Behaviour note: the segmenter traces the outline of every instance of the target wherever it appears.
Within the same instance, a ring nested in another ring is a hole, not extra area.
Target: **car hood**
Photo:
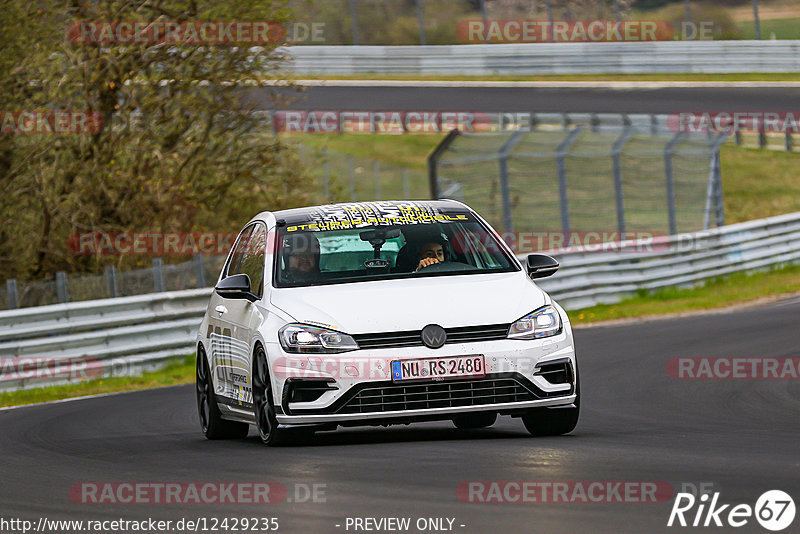
[[[351,334],[413,330],[418,330],[429,324],[438,324],[446,328],[452,327],[510,323],[547,303],[546,294],[533,283],[524,272],[459,275],[352,283],[310,287],[273,289],[271,296],[272,304],[289,314],[298,322],[319,324]]]

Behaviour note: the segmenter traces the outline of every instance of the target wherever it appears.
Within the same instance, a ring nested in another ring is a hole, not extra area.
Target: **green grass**
[[[195,371],[195,355],[189,355],[184,358],[177,358],[169,363],[161,370],[144,373],[140,376],[106,378],[93,380],[72,384],[53,386],[0,393],[0,407],[22,405],[70,398],[83,396],[145,389],[190,383],[194,381]]]
[[[619,319],[661,315],[722,308],[754,301],[764,298],[792,294],[800,292],[800,265],[791,265],[768,271],[752,273],[738,273],[707,281],[705,285],[692,288],[666,288],[654,292],[640,291],[637,295],[615,304],[595,306],[578,310],[569,310],[569,316],[572,324],[584,324]]]
[[[800,164],[800,154],[774,150],[765,150],[744,148],[733,145],[724,145],[721,150],[721,164],[726,221],[730,224],[782,214],[800,211],[800,184],[798,168]]]
[[[453,75],[449,74],[433,75],[409,74],[373,74],[367,73],[348,75],[297,75],[297,80],[405,80],[450,81],[603,81],[672,81],[705,82],[752,81],[800,81],[800,73],[726,73],[716,74],[694,73],[617,74],[613,74],[515,75]],[[762,36],[769,36],[764,29],[765,20],[762,24]],[[796,29],[800,30],[800,23]]]
[[[796,18],[762,19],[760,22],[761,38],[765,40],[772,38],[773,32],[776,39],[800,39],[800,17]],[[743,32],[744,39],[755,39],[755,25],[753,21],[742,21],[739,25]]]
[[[421,170],[427,170],[427,156],[442,139],[443,135],[437,134],[391,135],[372,134],[329,134],[325,133],[303,134],[281,134],[282,138],[290,142],[295,142],[318,149],[326,148],[330,151],[347,154],[360,158],[380,161],[384,163]]]

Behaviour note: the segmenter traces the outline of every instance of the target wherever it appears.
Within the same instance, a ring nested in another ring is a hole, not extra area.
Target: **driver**
[[[426,267],[440,262],[444,262],[445,256],[443,244],[438,240],[423,242],[417,249],[419,262],[415,272]]]

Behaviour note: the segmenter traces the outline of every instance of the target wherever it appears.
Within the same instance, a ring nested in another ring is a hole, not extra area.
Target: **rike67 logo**
[[[748,504],[723,504],[719,503],[720,493],[716,492],[712,494],[705,493],[697,497],[691,493],[677,493],[668,521],[666,526],[719,527],[729,527],[738,528],[746,525],[755,517],[756,521],[764,528],[771,531],[782,531],[791,525],[794,520],[796,511],[795,504],[791,496],[780,490],[771,490],[762,494],[757,500],[754,507]]]

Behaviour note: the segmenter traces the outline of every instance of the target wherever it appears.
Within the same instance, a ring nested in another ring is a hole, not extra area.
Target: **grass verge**
[[[704,285],[691,288],[667,288],[651,292],[641,290],[637,295],[623,300],[616,304],[600,305],[582,309],[569,311],[570,320],[575,325],[601,322],[610,320],[665,315],[695,311],[719,309],[772,297],[800,292],[800,265],[790,265],[767,271],[751,273],[739,273],[708,280]]]
[[[0,393],[0,407],[13,406],[65,399],[83,396],[154,388],[158,387],[184,384],[193,382],[195,373],[195,355],[189,355],[183,358],[177,358],[169,363],[163,369],[145,373],[140,376],[105,378],[93,380],[72,384],[53,386]]]

